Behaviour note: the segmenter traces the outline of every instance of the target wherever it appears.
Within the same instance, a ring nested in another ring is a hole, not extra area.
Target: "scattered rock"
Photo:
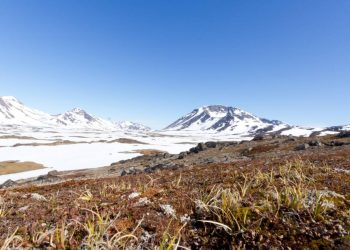
[[[252,153],[253,148],[251,147],[244,149],[241,153],[242,156],[246,156],[250,155],[251,151]],[[225,161],[227,161],[226,159]]]
[[[52,182],[50,183],[55,182],[56,182],[62,179],[60,178],[62,177],[57,176],[58,172],[58,171],[55,170],[53,171],[48,172],[48,174],[39,176],[35,179],[43,183]]]
[[[208,148],[206,144],[204,143],[198,143],[198,145],[197,146],[190,149],[189,151],[192,153],[198,153],[202,151],[203,151]],[[213,147],[214,144],[211,142],[209,142],[209,145]],[[216,148],[216,143],[215,146]]]
[[[123,176],[127,175],[127,171],[124,169],[123,169],[120,175]]]
[[[298,139],[291,137],[289,138],[284,140],[283,142],[286,143],[294,142]]]
[[[206,142],[205,145],[207,148],[216,148],[217,144],[216,142],[210,141],[208,142]]]
[[[153,166],[149,166],[144,169],[144,172],[147,173],[153,173],[160,170],[168,169],[175,170],[179,168],[181,166],[179,165],[174,163],[168,162],[170,163],[158,164],[157,164]]]
[[[264,140],[264,135],[256,135],[253,139],[253,141],[260,141]]]
[[[44,196],[37,193],[32,193],[24,195],[24,198],[28,198],[33,199],[37,201],[47,201],[47,200]]]
[[[324,145],[319,141],[317,140],[311,140],[313,141],[309,141],[308,144],[309,146],[314,147],[319,147]]]
[[[130,167],[130,168],[126,170],[127,169],[123,169],[121,173],[121,176],[129,175],[133,175],[137,174],[142,173],[142,170],[139,169],[135,167]]]
[[[297,151],[305,150],[309,148],[310,147],[309,144],[301,144],[295,147],[296,152]]]
[[[178,159],[183,159],[187,156],[187,152],[182,152],[178,155]]]
[[[342,131],[336,135],[338,136],[336,137],[341,138],[349,138],[350,136],[350,131]]]
[[[17,182],[13,181],[10,179],[4,182],[4,183],[0,185],[0,189],[5,188],[6,188],[17,185]]]
[[[346,143],[339,141],[332,141],[326,145],[331,146],[342,146],[346,144]]]

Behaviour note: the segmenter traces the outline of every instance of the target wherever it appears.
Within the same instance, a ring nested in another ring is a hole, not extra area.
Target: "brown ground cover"
[[[0,190],[0,245],[15,247],[53,249],[156,249],[197,249],[349,249],[350,243],[350,146],[345,146],[314,149],[302,151],[294,151],[295,144],[301,142],[280,143],[277,148],[272,141],[248,145],[244,144],[216,149],[227,154],[236,150],[248,158],[228,163],[194,164],[174,170],[165,170],[149,173],[82,180],[72,180],[50,185],[30,185]],[[214,150],[209,150],[210,154],[215,155]],[[199,153],[192,157],[198,157]]]
[[[33,162],[25,161],[26,162],[12,161],[4,161],[0,162],[0,175],[16,173],[28,171],[32,170],[41,169],[45,167],[41,164]]]

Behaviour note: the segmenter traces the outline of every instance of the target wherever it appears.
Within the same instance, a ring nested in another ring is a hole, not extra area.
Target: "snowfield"
[[[0,139],[0,161],[18,160],[19,161],[30,161],[42,164],[47,168],[6,175],[0,175],[0,184],[9,179],[16,180],[34,177],[45,174],[53,170],[62,171],[101,167],[110,165],[112,163],[142,155],[132,151],[144,149],[152,149],[164,151],[174,154],[187,150],[195,145],[200,140],[197,138],[177,137],[153,134],[133,133],[118,132],[84,131],[62,131],[58,132],[46,131],[35,132],[31,131],[25,131],[21,134],[16,133],[16,136],[26,136],[38,139]],[[139,141],[146,144],[132,144],[113,142],[114,143],[102,142],[98,142],[102,140],[109,141],[120,138],[125,138]],[[49,146],[31,146],[30,144],[35,143],[39,144],[55,142],[65,140],[79,143],[73,144]],[[17,143],[30,145],[12,147]],[[14,136],[12,132],[7,130],[8,136]]]
[[[132,158],[141,155],[134,150],[151,149],[164,151],[174,154],[186,151],[200,142],[211,141],[232,141],[251,140],[256,135],[267,133],[279,133],[283,135],[308,136],[317,131],[322,135],[337,133],[333,130],[325,128],[306,128],[295,126],[291,126],[280,121],[261,118],[238,108],[228,107],[220,105],[207,106],[198,108],[180,118],[161,131],[153,131],[148,127],[141,124],[127,121],[117,122],[103,119],[90,114],[78,107],[58,115],[51,115],[26,106],[14,97],[5,96],[0,98],[0,161],[30,161],[42,164],[47,168],[14,174],[0,175],[0,183],[10,179],[15,180],[43,175],[52,170],[62,171],[102,167],[118,161]],[[346,125],[342,129],[350,129],[350,125]]]

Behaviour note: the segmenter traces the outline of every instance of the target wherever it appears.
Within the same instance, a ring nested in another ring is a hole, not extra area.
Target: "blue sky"
[[[13,95],[29,106],[54,114],[79,106],[96,115],[117,120],[130,120],[142,122],[155,128],[162,128],[180,116],[201,105],[218,104],[236,106],[263,117],[282,120],[291,124],[319,126],[350,123],[349,109],[350,103],[350,1],[301,0],[285,1],[275,0],[263,1],[171,0],[167,1],[137,0],[117,1],[85,0],[78,1],[0,0],[0,95]]]

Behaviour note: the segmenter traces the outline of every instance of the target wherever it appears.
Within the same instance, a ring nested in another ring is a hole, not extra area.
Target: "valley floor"
[[[85,179],[75,178],[53,184],[35,185],[31,183],[0,190],[0,246],[11,247],[50,249],[156,249],[248,249],[350,249],[350,139],[329,136],[317,138],[302,138],[280,137],[240,143],[233,142],[201,144],[184,154],[176,155],[157,153],[114,164],[106,169],[111,175],[97,178],[92,176]],[[123,168],[124,176],[113,175]],[[136,172],[134,166],[140,166]],[[169,166],[169,161],[175,164]]]
[[[107,166],[114,162],[129,159],[142,155],[141,150],[159,150],[175,154],[187,150],[196,144],[199,138],[191,137],[178,137],[154,134],[115,132],[93,131],[72,131],[68,130],[56,131],[45,130],[39,131],[16,131],[6,130],[6,134],[0,135],[0,162],[16,161],[27,162],[34,162],[38,164],[42,164],[45,168],[22,168],[21,171],[2,171],[0,166],[0,184],[8,180],[18,180],[27,178],[31,178],[46,174],[51,171],[63,171],[93,168]]]

